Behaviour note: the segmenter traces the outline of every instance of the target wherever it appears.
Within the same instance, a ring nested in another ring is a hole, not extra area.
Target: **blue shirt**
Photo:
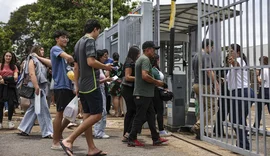
[[[67,89],[72,90],[72,84],[71,80],[69,80],[66,73],[67,73],[67,67],[68,65],[65,59],[60,56],[61,53],[64,52],[60,47],[56,45],[57,46],[52,47],[50,51],[50,57],[52,65],[52,75],[54,82],[54,89]]]
[[[110,64],[114,62],[113,59],[109,58],[103,63],[106,64]]]

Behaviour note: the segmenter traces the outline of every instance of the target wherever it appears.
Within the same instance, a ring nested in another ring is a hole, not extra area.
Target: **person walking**
[[[194,74],[194,82],[193,89],[196,95],[196,98],[199,98],[200,92],[200,87],[202,87],[203,92],[205,92],[210,95],[212,89],[210,84],[212,81],[213,87],[214,87],[217,94],[219,94],[219,84],[216,79],[216,77],[213,71],[211,70],[203,71],[202,73],[203,80],[202,84],[199,84],[199,53],[196,53],[193,57],[192,62],[192,66]],[[210,54],[212,52],[213,46],[213,41],[209,40],[210,39],[205,39],[202,43],[202,67],[203,69],[212,68],[212,60]],[[199,105],[204,105],[204,122],[203,122],[205,126],[209,126],[206,124],[207,120],[208,118],[208,124],[212,123],[211,122],[211,109],[212,107],[213,117],[215,114],[215,105],[216,99],[214,98],[211,99],[210,97],[204,97],[203,99],[203,103]],[[200,134],[200,124],[202,119],[198,119],[191,129],[196,135],[196,139],[201,139]]]
[[[105,87],[104,83],[109,82],[112,80],[110,77],[106,77],[102,69],[98,69],[100,70],[100,75],[99,79],[101,94],[102,94],[103,106],[102,118],[96,124],[95,122],[94,129],[94,134],[95,138],[102,139],[108,139],[110,136],[105,133],[106,123],[107,112],[106,109],[106,98]],[[100,50],[97,50],[97,59],[99,62],[104,63],[105,61],[106,60],[104,51]]]
[[[68,63],[70,63],[74,62],[74,61],[73,57],[65,52],[64,50],[69,40],[67,32],[63,30],[59,30],[54,33],[53,39],[54,38],[56,42],[56,45],[51,48],[50,52],[50,56],[52,67],[52,75],[54,83],[54,94],[56,105],[56,110],[57,110],[55,118],[53,122],[53,143],[51,147],[51,149],[57,149],[61,148],[59,142],[61,138],[62,140],[62,134],[64,130],[70,122],[70,121],[64,118],[63,120],[63,112],[66,107],[69,103],[74,97],[73,88],[71,80],[67,77],[68,67]]]
[[[239,69],[230,69],[228,73],[227,72],[228,89],[231,91],[233,99],[232,100],[232,115],[233,119],[230,120],[234,123],[232,124],[236,124],[241,125],[234,128],[233,128],[235,132],[237,137],[237,141],[236,145],[241,148],[248,150],[250,149],[250,145],[249,141],[247,137],[247,132],[244,128],[239,129],[240,126],[247,126],[247,124],[246,120],[249,113],[249,101],[245,100],[235,100],[235,97],[244,97],[248,98],[250,92],[250,98],[254,98],[254,92],[252,88],[249,89],[248,82],[248,74],[246,69],[241,68]],[[240,45],[236,44],[232,44],[230,47],[230,52],[228,60],[230,67],[245,67],[247,64],[247,60],[244,54],[242,54],[241,47]],[[243,55],[243,58],[240,56]],[[245,143],[245,148],[244,146]]]
[[[31,130],[35,123],[35,121],[37,118],[41,129],[42,137],[45,138],[52,138],[53,131],[51,115],[50,114],[49,109],[46,98],[47,76],[47,68],[44,64],[39,61],[38,57],[43,57],[41,52],[40,51],[41,47],[39,46],[34,46],[31,51],[31,53],[28,57],[26,61],[25,69],[23,69],[28,76],[29,76],[31,81],[27,83],[29,86],[33,86],[35,89],[35,94],[37,95],[41,94],[40,97],[40,114],[36,114],[35,111],[35,100],[34,98],[30,99],[30,105],[25,114],[18,128],[21,132],[17,134],[24,136],[28,136],[30,134]],[[51,66],[50,60],[47,60],[48,64],[46,65]]]
[[[134,89],[135,73],[135,63],[138,58],[139,58],[140,54],[140,50],[138,46],[131,46],[129,50],[124,65],[123,69],[124,73],[124,77],[122,82],[122,86],[121,93],[125,101],[127,109],[124,120],[124,126],[123,137],[122,142],[128,142],[128,137],[132,127],[133,122],[136,112],[136,105],[134,101],[133,94]]]
[[[160,96],[160,88],[156,86],[155,87],[154,95],[153,102],[153,103],[157,117],[157,120],[159,131],[160,136],[169,136],[172,134],[164,130],[164,124],[163,119],[164,107],[163,102]],[[159,55],[157,54],[155,54],[153,58],[149,60],[151,60],[152,67],[151,71],[154,79],[163,81],[164,79],[164,74],[160,71],[159,64]]]
[[[16,93],[16,82],[18,78],[18,69],[15,64],[15,54],[14,56],[12,52],[5,52],[3,55],[0,65],[0,129],[4,128],[3,127],[2,123],[3,119],[3,113],[4,103],[7,102],[8,104],[8,121],[7,126],[9,129],[13,129],[15,127],[13,122],[12,121],[13,114],[14,110],[14,103],[18,103],[17,98],[18,100]]]
[[[258,99],[263,97],[262,91],[263,92],[262,84],[264,87],[264,99],[269,99],[269,68],[263,68],[257,78],[258,83],[262,86],[259,89]],[[264,105],[260,102],[258,102],[257,105],[257,111],[255,112],[258,112],[258,121],[257,119],[257,115],[255,115],[255,120],[253,125],[254,129],[255,127],[260,128],[260,125],[262,117],[262,111],[264,111]],[[266,56],[264,56],[259,58],[260,63],[262,62],[263,65],[268,65],[268,57]],[[266,106],[267,104],[268,111],[270,115],[270,105],[269,103],[265,103]],[[256,126],[257,124],[258,122],[258,127]]]
[[[160,87],[167,88],[167,84],[159,80],[155,80],[152,76],[151,70],[152,66],[150,62],[150,58],[154,56],[156,49],[160,49],[151,41],[145,41],[142,46],[143,51],[143,55],[140,56],[136,62],[135,67],[135,83],[133,95],[134,95],[134,99],[136,106],[136,114],[133,122],[132,129],[129,135],[128,142],[128,146],[132,147],[139,146],[145,146],[137,140],[137,135],[140,131],[144,122],[147,121],[150,129],[153,142],[153,145],[159,145],[163,143],[169,141],[166,139],[160,138],[159,134],[156,130],[155,121],[155,112],[152,100],[154,96],[154,89],[155,85]]]
[[[84,132],[85,134],[88,147],[88,151],[87,155],[94,155],[107,154],[100,150],[96,147],[93,141],[92,126],[99,121],[102,117],[103,107],[103,103],[102,94],[100,88],[99,78],[100,76],[99,69],[103,69],[109,71],[113,70],[111,65],[106,65],[96,60],[97,55],[95,45],[95,40],[98,36],[101,29],[100,23],[97,20],[91,19],[86,22],[84,28],[85,34],[76,44],[75,49],[75,59],[74,68],[75,80],[74,82],[76,90],[76,94],[80,93],[79,94],[83,109],[83,122],[69,136],[61,141],[60,142],[63,149],[67,155],[72,156],[73,154],[72,147],[75,140],[80,135]]]

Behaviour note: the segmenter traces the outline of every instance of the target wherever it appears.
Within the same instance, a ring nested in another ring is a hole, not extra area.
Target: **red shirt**
[[[15,65],[15,69],[13,72],[10,68],[8,64],[7,66],[6,63],[1,71],[1,63],[0,65],[0,75],[3,77],[14,76],[14,73],[17,72],[18,72],[18,70],[16,66]]]

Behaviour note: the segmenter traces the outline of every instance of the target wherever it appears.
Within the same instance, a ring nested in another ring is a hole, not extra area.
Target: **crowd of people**
[[[93,141],[93,137],[103,139],[107,139],[111,136],[105,133],[106,123],[106,118],[108,111],[108,103],[111,108],[109,97],[111,97],[114,111],[114,116],[119,117],[124,117],[124,129],[122,142],[126,142],[128,146],[132,147],[137,146],[144,146],[144,144],[138,141],[137,134],[141,132],[143,124],[147,121],[152,134],[153,145],[159,145],[169,140],[159,137],[171,135],[164,130],[163,119],[163,113],[164,109],[163,102],[160,97],[159,90],[168,88],[167,84],[163,82],[164,76],[159,69],[159,57],[154,51],[160,48],[151,41],[144,42],[142,46],[142,56],[141,49],[137,46],[130,46],[124,65],[119,60],[119,54],[116,52],[112,54],[112,59],[108,57],[109,53],[107,49],[97,50],[95,46],[95,41],[99,35],[101,26],[97,20],[89,19],[84,26],[85,35],[79,39],[74,48],[74,56],[64,51],[69,41],[68,32],[61,30],[55,31],[53,38],[57,44],[50,49],[50,57],[44,57],[44,50],[40,45],[35,45],[31,50],[28,56],[18,65],[16,60],[16,56],[11,52],[4,53],[0,67],[0,129],[6,127],[2,124],[4,105],[8,104],[8,123],[7,128],[14,129],[14,124],[12,118],[14,110],[19,103],[23,101],[29,101],[28,105],[18,129],[21,136],[29,136],[37,118],[41,131],[42,137],[52,139],[51,150],[63,149],[67,155],[73,155],[73,151],[72,146],[77,137],[84,133],[88,147],[88,151],[87,155],[106,155],[107,153],[97,148]],[[63,113],[66,107],[76,95],[79,99],[79,103],[83,109],[79,114],[84,119],[79,125],[68,137],[64,138],[63,133],[64,129],[70,124],[70,121],[64,117]],[[28,87],[33,88],[34,92],[32,96],[27,99],[19,97],[18,84],[19,81]],[[53,122],[49,109],[51,103],[56,105],[56,114]],[[71,70],[74,74],[73,80],[66,74]],[[125,101],[126,107],[126,113],[124,112],[123,101]],[[37,104],[36,96],[40,96],[40,102]],[[156,128],[156,114],[159,132]],[[40,113],[35,112],[39,105]]]
[[[250,149],[250,142],[248,138],[248,131],[243,128],[239,128],[237,124],[247,126],[247,117],[249,114],[249,104],[252,105],[253,101],[243,100],[237,100],[236,97],[254,98],[257,91],[255,91],[249,86],[248,69],[243,68],[249,64],[246,57],[242,50],[241,46],[237,44],[232,44],[229,46],[227,56],[224,61],[225,67],[233,67],[228,70],[223,70],[220,72],[215,72],[210,68],[213,68],[211,54],[214,42],[206,38],[202,43],[202,53],[201,58],[202,64],[202,68],[207,70],[202,71],[202,84],[199,84],[199,53],[195,54],[192,61],[192,65],[194,74],[194,82],[193,89],[198,99],[200,94],[200,89],[202,89],[203,93],[210,95],[212,94],[233,97],[232,99],[227,97],[225,98],[222,97],[218,99],[214,97],[206,96],[202,98],[204,107],[204,125],[207,126],[213,124],[214,125],[213,134],[219,136],[226,136],[224,130],[223,121],[227,121],[227,116],[230,116],[230,122],[234,125],[232,128],[235,132],[237,136],[237,146],[248,150]],[[258,92],[257,98],[269,99],[269,68],[264,68],[256,71],[257,81],[260,85]],[[258,129],[260,126],[261,117],[264,106],[262,102],[256,103],[257,114],[255,114],[255,121],[253,127]],[[196,134],[196,138],[200,140],[200,124],[202,119],[199,119],[192,128],[192,131]],[[264,56],[258,59],[262,65],[268,65],[268,57]],[[217,124],[213,123],[215,112],[217,112],[216,119]],[[265,103],[268,107],[269,114],[270,110],[269,103]],[[215,108],[216,104],[220,107]],[[214,75],[219,73],[222,75]],[[264,88],[264,91],[261,89]]]

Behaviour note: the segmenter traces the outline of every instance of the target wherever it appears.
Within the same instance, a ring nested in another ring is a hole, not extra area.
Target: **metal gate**
[[[120,55],[119,62],[124,62],[128,52],[129,48],[130,47],[134,45],[140,46],[141,44],[141,30],[140,32],[142,15],[132,14],[129,15],[121,18],[120,18],[118,22],[110,28],[109,29],[105,29],[103,33],[101,34],[100,35],[96,41],[97,49],[104,49],[104,48],[108,49],[109,53],[111,57],[114,52],[118,52]]]
[[[134,45],[138,45],[140,48],[144,41],[152,40],[153,38],[153,19],[152,6],[152,2],[143,2],[140,7],[133,11],[135,12],[124,17],[121,17],[116,24],[109,28],[106,28],[103,33],[101,33],[96,41],[96,45],[97,49],[108,49],[110,55],[117,51],[120,55],[119,61],[123,63],[124,63],[130,47]]]
[[[270,125],[269,91],[270,71],[270,60],[266,58],[270,56],[270,0],[198,0],[198,32],[199,72],[199,95],[200,111],[200,121],[200,132],[201,140],[209,142],[243,155],[270,155],[270,133],[269,129]]]

